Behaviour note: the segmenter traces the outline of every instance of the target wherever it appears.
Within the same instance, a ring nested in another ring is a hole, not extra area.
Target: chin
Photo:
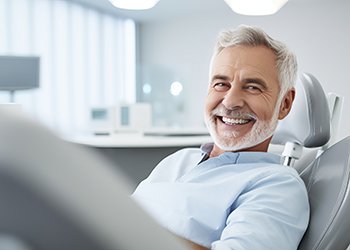
[[[230,143],[220,142],[220,140],[214,140],[215,145],[221,149],[221,150],[230,152],[247,151],[267,151],[267,149],[266,145],[267,145],[271,138],[271,136],[262,141],[258,140],[257,140],[249,142],[250,141],[244,142],[240,141],[236,143]]]
[[[218,133],[216,124],[212,122],[211,124],[207,123],[209,132],[214,141],[215,145],[219,147],[221,150],[234,152],[239,151],[250,151],[250,149],[254,149],[251,151],[267,151],[266,146],[271,139],[275,127],[273,123],[269,122],[257,122],[248,133],[238,137],[233,133],[229,135],[223,135]]]
[[[258,145],[260,143],[252,142],[244,142],[240,141],[233,143],[231,142],[236,139],[234,139],[230,142],[229,143],[220,141],[221,140],[215,140],[214,138],[214,143],[221,149],[224,151],[231,151],[233,152],[238,151],[242,151],[253,147]]]

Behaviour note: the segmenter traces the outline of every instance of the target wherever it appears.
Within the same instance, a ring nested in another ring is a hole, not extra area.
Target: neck
[[[212,157],[216,157],[226,152],[267,152],[268,150],[269,144],[272,138],[272,136],[261,143],[256,145],[249,148],[244,148],[236,150],[225,150],[221,149],[218,145],[214,144],[213,148],[209,155],[210,159]]]

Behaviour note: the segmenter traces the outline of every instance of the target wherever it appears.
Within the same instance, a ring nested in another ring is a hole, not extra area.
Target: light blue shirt
[[[159,163],[147,179],[140,183],[133,195],[134,199],[138,202],[164,227],[176,234],[208,248],[220,250],[232,249],[237,250],[283,250],[296,249],[307,227],[309,218],[309,206],[306,188],[298,174],[293,168],[280,165],[280,157],[272,153],[258,152],[228,152],[201,162],[204,153],[199,149],[183,149],[169,156]]]

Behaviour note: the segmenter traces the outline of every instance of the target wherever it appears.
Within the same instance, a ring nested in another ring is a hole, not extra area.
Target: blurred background
[[[14,95],[15,102],[21,104],[26,111],[58,132],[67,135],[72,135],[91,129],[91,109],[98,107],[108,107],[121,104],[148,103],[151,107],[151,127],[203,128],[203,106],[208,80],[208,67],[216,36],[221,29],[241,24],[256,25],[261,27],[274,37],[287,43],[298,56],[300,72],[309,72],[316,76],[323,86],[326,92],[337,92],[345,97],[345,106],[347,108],[350,95],[347,71],[350,67],[350,32],[348,28],[350,6],[350,2],[345,0],[289,0],[275,15],[263,16],[248,16],[237,14],[222,0],[161,0],[150,10],[124,10],[116,8],[107,0],[0,0],[0,56],[40,56],[40,87],[30,90],[16,91]],[[339,137],[344,137],[349,133],[350,117],[343,114],[339,131]],[[8,91],[0,91],[0,102],[5,103],[11,99]]]

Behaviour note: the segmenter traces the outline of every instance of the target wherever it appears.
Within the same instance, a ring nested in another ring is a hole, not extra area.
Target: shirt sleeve
[[[225,227],[219,240],[212,243],[212,249],[217,250],[282,250],[288,250],[297,249],[299,243],[307,227],[309,219],[309,206],[307,194],[304,184],[300,178],[290,173],[282,173],[276,172],[270,175],[265,176],[257,180],[250,184],[233,204],[227,218]]]

